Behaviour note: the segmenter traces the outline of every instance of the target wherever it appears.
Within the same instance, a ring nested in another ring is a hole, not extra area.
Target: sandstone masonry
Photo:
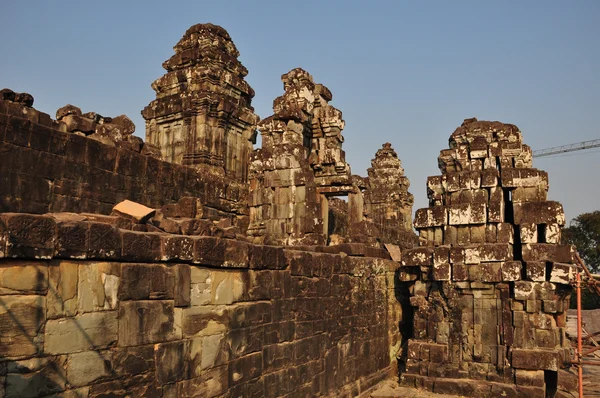
[[[420,235],[420,247],[402,252],[401,280],[412,281],[410,304],[414,312],[412,332],[404,353],[405,366],[401,376],[403,383],[439,392],[473,396],[543,397],[552,396],[571,397],[577,383],[574,375],[565,371],[571,364],[570,343],[566,336],[566,314],[575,270],[572,246],[560,245],[560,229],[565,221],[562,205],[546,200],[549,179],[546,173],[531,167],[531,149],[522,143],[521,131],[514,125],[468,119],[450,136],[449,149],[441,151],[438,159],[441,175],[428,178],[427,187],[430,206],[416,212],[415,225]]]

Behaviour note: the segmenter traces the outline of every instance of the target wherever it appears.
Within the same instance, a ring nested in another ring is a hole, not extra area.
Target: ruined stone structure
[[[414,196],[407,191],[410,183],[406,176],[396,153],[390,143],[385,143],[371,162],[372,167],[368,169],[368,187],[365,192],[366,213],[368,218],[378,227],[382,241],[397,244],[402,247],[411,247],[417,242],[412,231],[412,208],[414,201]]]
[[[190,165],[218,175],[225,175],[235,181],[247,182],[248,160],[255,135],[255,128],[258,118],[250,103],[255,93],[244,79],[249,71],[238,61],[239,53],[229,35],[223,28],[210,24],[199,24],[190,27],[174,48],[176,54],[162,64],[168,72],[151,85],[158,97],[141,112],[146,120],[146,140],[159,147],[164,160],[175,163]]]
[[[331,243],[330,217],[329,202],[336,199],[335,207],[339,215],[340,205],[339,196],[347,197],[348,201],[344,227],[338,226],[349,234],[343,237],[335,233],[334,243],[341,239],[350,242],[369,243],[377,247],[382,240],[376,226],[365,221],[365,203],[362,191],[366,188],[362,177],[352,176],[342,148],[344,123],[341,112],[329,104],[332,99],[331,91],[321,84],[315,84],[311,75],[299,67],[282,76],[285,93],[274,101],[274,114],[258,123],[262,138],[262,148],[254,152],[251,161],[251,175],[250,226],[248,232],[258,242],[289,245],[319,245]],[[402,222],[397,226],[407,235],[415,236],[411,231],[410,216],[412,202],[406,199],[401,214]],[[408,187],[406,180],[392,179],[388,180],[393,189],[403,189],[398,183]],[[376,231],[370,237],[366,232],[365,225]],[[390,242],[394,239],[393,234],[388,234],[382,239]],[[374,203],[374,213],[379,217],[379,205]],[[378,187],[374,186],[372,198],[377,198]],[[403,199],[409,197],[405,188]],[[391,218],[382,216],[378,221]],[[375,177],[375,184],[381,181]],[[390,230],[382,224],[383,229]]]
[[[563,370],[571,365],[570,344],[565,335],[566,317],[574,272],[572,246],[560,245],[560,229],[565,221],[562,206],[556,202],[547,201],[548,177],[546,173],[531,167],[531,149],[522,143],[521,131],[514,125],[468,119],[451,135],[449,149],[441,151],[438,161],[442,175],[428,178],[427,186],[430,207],[416,211],[415,225],[420,235],[420,247],[403,252],[399,279],[413,282],[410,287],[410,305],[414,310],[414,319],[405,355],[404,383],[440,392],[469,396],[518,397],[570,396],[576,385],[573,375]]]
[[[560,204],[547,201],[548,178],[544,172],[531,168],[531,154],[515,125],[467,120],[450,138],[450,149],[442,151],[438,161],[443,175],[427,179],[430,207],[416,212],[414,224],[420,235],[412,233],[412,196],[397,153],[387,143],[376,153],[367,177],[352,175],[342,148],[344,123],[341,112],[329,104],[333,94],[299,67],[283,75],[284,94],[273,102],[273,115],[259,122],[250,105],[253,92],[243,79],[247,73],[228,34],[220,27],[208,24],[192,26],[175,48],[175,55],[164,65],[168,73],[153,84],[158,98],[144,109],[148,143],[133,135],[135,127],[125,115],[109,118],[68,105],[58,110],[55,119],[32,108],[33,96],[0,90],[0,397],[253,397],[358,396],[384,379],[400,375],[404,384],[439,392],[486,397],[570,396],[576,385],[567,369],[571,354],[563,332],[573,270],[573,247],[558,245],[564,217]],[[256,126],[262,135],[262,147],[250,153]]]

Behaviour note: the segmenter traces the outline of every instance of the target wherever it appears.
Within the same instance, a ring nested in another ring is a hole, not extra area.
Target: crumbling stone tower
[[[352,185],[352,176],[341,147],[343,140],[341,133],[344,126],[341,111],[328,104],[333,95],[323,84],[315,84],[311,74],[297,67],[282,76],[285,93],[273,101],[274,114],[258,123],[262,138],[262,148],[253,153],[251,169],[251,189],[249,235],[271,243],[289,245],[324,244],[327,238],[328,196],[350,195],[350,215],[362,216],[362,200],[353,201],[357,196],[363,197],[358,188]]]
[[[398,244],[402,247],[412,247],[416,242],[416,237],[412,230],[412,208],[414,201],[414,197],[408,190],[410,183],[409,179],[405,175],[399,158],[390,143],[385,143],[377,152],[371,163],[372,167],[367,170],[368,174],[367,188],[364,192],[366,215],[378,227],[382,242]]]
[[[442,150],[438,160],[442,175],[429,178],[427,183],[430,206],[416,212],[414,224],[420,235],[420,247],[403,252],[399,280],[412,281],[410,302],[414,315],[413,328],[405,333],[413,336],[408,341],[402,379],[405,384],[427,388],[436,392],[475,396],[544,397],[559,393],[566,397],[576,388],[576,379],[564,369],[570,366],[570,345],[565,336],[566,316],[574,271],[572,246],[560,245],[560,228],[565,222],[562,206],[558,202],[547,201],[548,177],[546,173],[531,167],[531,149],[522,143],[521,131],[514,125],[468,119],[450,136],[449,149]]]
[[[168,72],[151,85],[158,97],[141,112],[146,121],[146,140],[159,147],[164,160],[176,163],[190,165],[218,174],[225,174],[237,181],[247,181],[249,155],[253,148],[252,143],[255,137],[255,126],[259,119],[250,103],[255,93],[244,79],[249,71],[238,61],[239,53],[229,35],[223,28],[210,24],[198,24],[190,27],[174,48],[175,54],[162,65]]]

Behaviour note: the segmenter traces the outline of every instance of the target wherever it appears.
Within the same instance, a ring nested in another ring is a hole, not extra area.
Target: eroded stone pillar
[[[248,234],[257,240],[275,244],[294,245],[326,244],[328,209],[326,196],[346,195],[353,189],[350,168],[345,161],[341,146],[343,139],[341,132],[344,125],[341,112],[328,104],[332,97],[331,92],[323,85],[315,84],[311,75],[299,67],[282,76],[285,94],[274,100],[273,115],[261,121],[258,126],[262,139],[262,148],[254,152],[251,163],[251,174],[250,225]]]

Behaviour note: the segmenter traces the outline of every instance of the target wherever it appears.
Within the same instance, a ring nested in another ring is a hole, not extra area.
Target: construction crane
[[[549,148],[533,151],[533,157],[540,157],[553,155],[563,153],[594,148],[600,147],[600,139],[596,139],[572,144]]]

